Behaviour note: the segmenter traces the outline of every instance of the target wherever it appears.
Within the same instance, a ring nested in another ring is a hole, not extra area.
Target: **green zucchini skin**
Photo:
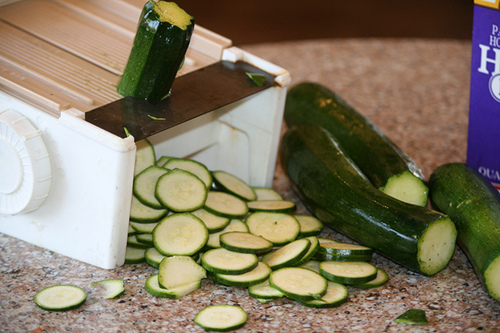
[[[309,82],[302,82],[289,89],[286,99],[284,114],[284,118],[288,127],[298,124],[316,124],[322,126],[333,135],[340,143],[342,147],[372,183],[376,188],[383,188],[391,177],[408,171],[422,181],[425,198],[423,206],[427,203],[427,187],[424,183],[424,176],[421,170],[415,162],[374,124],[334,92],[320,84]]]
[[[462,163],[447,163],[436,168],[431,175],[429,182],[431,203],[437,209],[449,215],[456,225],[458,232],[458,244],[467,255],[479,278],[491,296],[500,302],[500,193],[481,175],[474,168]]]
[[[433,275],[446,267],[455,250],[456,230],[452,222],[445,214],[419,206],[408,204],[389,196],[378,190],[367,180],[331,134],[318,125],[302,124],[288,129],[281,140],[280,159],[284,169],[295,189],[308,209],[326,225],[350,237],[358,242],[391,259],[395,262],[420,274]],[[428,269],[425,262],[422,262],[420,255],[421,244],[420,240],[428,227],[437,222],[444,223],[453,236],[443,242],[448,242],[446,253],[440,253],[443,262],[433,269]]]
[[[182,64],[191,39],[194,28],[194,18],[191,17],[190,24],[184,29],[176,25],[161,20],[156,6],[152,1],[148,1],[143,7],[132,49],[122,77],[116,90],[123,96],[130,96],[155,101],[163,99],[169,95],[171,87],[178,71]]]

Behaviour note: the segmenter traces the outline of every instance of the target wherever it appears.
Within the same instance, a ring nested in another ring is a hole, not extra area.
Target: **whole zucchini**
[[[429,181],[431,203],[437,209],[449,215],[456,225],[458,232],[458,244],[467,255],[481,281],[491,296],[500,302],[500,193],[486,179],[470,166],[460,163],[449,163],[440,166],[434,170]]]
[[[149,0],[143,7],[133,45],[125,70],[116,90],[123,96],[129,96],[156,101],[164,98],[169,95],[171,87],[176,75],[184,60],[185,54],[189,45],[194,26],[194,18],[173,2]]]
[[[284,113],[285,122],[290,127],[296,124],[310,123],[322,126],[334,136],[352,159],[372,183],[376,187],[388,194],[406,202],[423,206],[427,205],[428,199],[428,189],[424,182],[424,177],[421,170],[411,158],[393,142],[374,124],[335,93],[327,88],[317,83],[303,82],[292,87],[287,94]]]
[[[370,183],[353,162],[342,150],[333,136],[320,126],[309,124],[295,125],[284,134],[280,154],[282,165],[304,203],[313,214],[327,225],[400,264],[416,272],[427,275],[433,275],[446,267],[455,250],[456,229],[449,217],[436,211],[402,202],[378,190]]]

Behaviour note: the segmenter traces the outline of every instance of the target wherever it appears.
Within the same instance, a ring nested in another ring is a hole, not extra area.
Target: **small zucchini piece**
[[[210,305],[198,312],[193,321],[204,330],[222,332],[235,330],[244,326],[247,320],[247,314],[241,307],[234,305],[221,304],[219,305]]]
[[[116,90],[123,96],[130,96],[155,101],[161,100],[169,95],[172,85],[178,70],[181,66],[188,48],[194,27],[194,18],[188,14],[175,3],[162,0],[158,1],[148,1],[144,6],[141,14],[132,49],[122,77]]]
[[[449,215],[458,228],[458,244],[467,255],[479,278],[491,297],[500,302],[500,194],[488,180],[471,167],[461,163],[448,163],[440,166],[434,170],[430,178],[430,196],[432,205],[437,209]]]
[[[425,206],[428,201],[428,188],[425,184],[423,173],[413,160],[372,122],[350,105],[338,95],[329,89],[317,83],[303,82],[292,87],[287,94],[284,115],[285,121],[289,128],[297,124],[314,124],[322,126],[336,138],[345,151],[372,183],[376,187],[401,200],[414,204]]]
[[[109,280],[105,280],[97,281],[92,283],[91,286],[101,289],[102,293],[102,297],[109,299],[115,298],[123,294],[125,290],[124,281],[123,279],[113,279]]]
[[[269,279],[270,286],[282,292],[286,296],[299,302],[308,301],[315,299],[318,299],[326,293],[328,284],[326,278],[311,270],[299,267],[284,267],[272,272]]]
[[[360,244],[364,245],[402,265],[416,272],[427,275],[435,274],[447,266],[455,250],[456,232],[455,225],[447,215],[430,209],[405,203],[379,191],[365,178],[351,159],[347,156],[333,136],[318,125],[295,125],[284,134],[281,144],[280,158],[285,171],[301,196],[304,203],[315,216],[332,228],[345,234]]]
[[[400,315],[394,320],[395,322],[407,324],[412,325],[425,325],[429,323],[426,316],[425,311],[421,309],[409,309],[404,313]]]
[[[43,289],[36,293],[33,300],[37,306],[46,311],[65,311],[74,309],[79,307],[86,301],[87,295],[83,289],[79,287],[71,285],[54,285]]]
[[[328,281],[327,290],[325,294],[320,299],[300,302],[305,306],[315,308],[331,308],[336,307],[347,302],[348,298],[348,290],[346,286],[342,284],[334,282]]]

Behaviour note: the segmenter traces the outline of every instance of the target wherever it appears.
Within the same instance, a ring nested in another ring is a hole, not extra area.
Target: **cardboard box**
[[[474,7],[471,68],[471,79],[467,163],[491,181],[496,188],[500,190],[500,13],[499,6],[500,0],[474,0]]]

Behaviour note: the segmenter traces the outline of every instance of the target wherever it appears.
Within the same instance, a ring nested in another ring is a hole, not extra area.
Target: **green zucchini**
[[[282,138],[280,156],[282,165],[292,183],[296,188],[304,203],[315,216],[332,228],[349,236],[359,243],[364,245],[402,265],[418,273],[432,275],[446,267],[455,250],[456,228],[448,216],[439,212],[422,207],[405,203],[378,190],[367,180],[352,161],[342,150],[332,135],[318,125],[304,124],[295,126],[287,131]]]
[[[457,241],[462,250],[466,253],[481,281],[490,295],[500,303],[500,194],[486,179],[470,166],[460,163],[448,163],[440,166],[433,171],[429,181],[431,203],[437,209],[449,215],[456,225],[458,232],[458,237]]]
[[[424,175],[415,162],[373,123],[335,93],[322,85],[314,83],[304,82],[291,88],[287,94],[284,115],[285,121],[288,127],[298,124],[316,124],[322,126],[336,138],[344,150],[373,184],[376,187],[390,195],[406,202],[423,206],[427,205],[428,199],[428,188],[424,182]]]
[[[131,52],[123,74],[117,88],[118,93],[124,96],[130,96],[155,101],[161,100],[169,95],[172,84],[183,61],[194,29],[194,18],[173,2],[149,0],[143,7]]]

